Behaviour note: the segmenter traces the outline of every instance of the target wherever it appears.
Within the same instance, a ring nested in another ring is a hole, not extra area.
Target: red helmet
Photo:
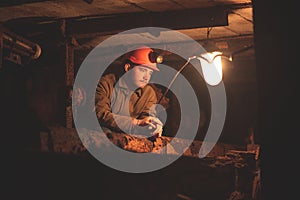
[[[157,65],[155,59],[153,59],[153,55],[154,53],[152,49],[146,46],[143,46],[135,50],[130,52],[128,56],[128,58],[131,62],[135,64],[142,65],[156,71],[160,71],[159,70],[157,67]]]

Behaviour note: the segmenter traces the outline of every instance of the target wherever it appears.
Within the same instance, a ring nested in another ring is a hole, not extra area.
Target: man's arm
[[[137,118],[138,119],[134,119],[134,124],[138,126],[143,127],[147,126],[147,132],[151,135],[160,137],[162,134],[162,129],[163,125],[161,121],[157,118],[155,106],[158,100],[155,92],[153,88],[152,88],[149,84],[145,90],[144,89],[144,94],[147,98],[144,109],[143,110]],[[142,130],[137,127],[136,126],[137,131]]]
[[[101,126],[104,127],[108,128],[113,131],[120,132],[125,132],[129,133],[131,131],[133,124],[133,119],[129,116],[123,116],[112,113],[111,106],[111,100],[114,87],[114,83],[116,82],[115,77],[111,76],[109,77],[102,77],[99,82],[96,89],[95,100],[95,108],[97,117]]]

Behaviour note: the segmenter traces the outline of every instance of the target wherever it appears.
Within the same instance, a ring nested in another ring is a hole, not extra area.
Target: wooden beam
[[[69,88],[73,86],[74,80],[74,47],[66,42],[65,47],[65,70],[66,84],[66,88]],[[67,128],[72,128],[73,124],[73,120],[72,109],[71,105],[67,105],[65,110],[66,124],[65,124]],[[71,98],[71,97],[72,96],[68,97]],[[70,92],[69,90],[68,92]]]
[[[2,68],[3,58],[3,28],[4,27],[0,26],[0,70]]]
[[[1,0],[0,5],[2,7],[6,7],[18,5],[33,3],[39,2],[50,1],[48,0]]]
[[[72,35],[81,34],[88,34],[102,32],[116,33],[118,32],[141,27],[161,27],[178,30],[179,29],[186,29],[206,27],[227,26],[228,24],[228,14],[225,8],[207,8],[205,9],[194,9],[171,11],[151,13],[139,12],[141,13],[129,13],[116,15],[112,15],[89,17],[85,17],[69,19],[67,21],[67,30],[68,34]]]

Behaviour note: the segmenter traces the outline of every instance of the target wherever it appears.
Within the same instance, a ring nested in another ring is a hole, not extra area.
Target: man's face
[[[134,69],[130,70],[131,76],[131,80],[133,84],[137,87],[141,87],[142,88],[146,85],[147,85],[151,78],[153,71],[153,70],[148,68],[141,65],[138,65],[134,67],[132,68]]]

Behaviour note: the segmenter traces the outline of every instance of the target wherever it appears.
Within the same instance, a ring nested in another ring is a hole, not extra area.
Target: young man
[[[112,73],[101,77],[96,90],[95,101],[96,105],[95,105],[97,117],[102,128],[105,132],[109,131],[141,134],[145,134],[148,136],[160,137],[162,134],[162,122],[156,117],[155,106],[157,102],[156,94],[153,88],[148,84],[154,71],[159,71],[156,63],[152,56],[154,53],[151,48],[144,46],[125,55],[125,58],[120,67],[120,70],[124,70],[124,74],[120,77]]]

